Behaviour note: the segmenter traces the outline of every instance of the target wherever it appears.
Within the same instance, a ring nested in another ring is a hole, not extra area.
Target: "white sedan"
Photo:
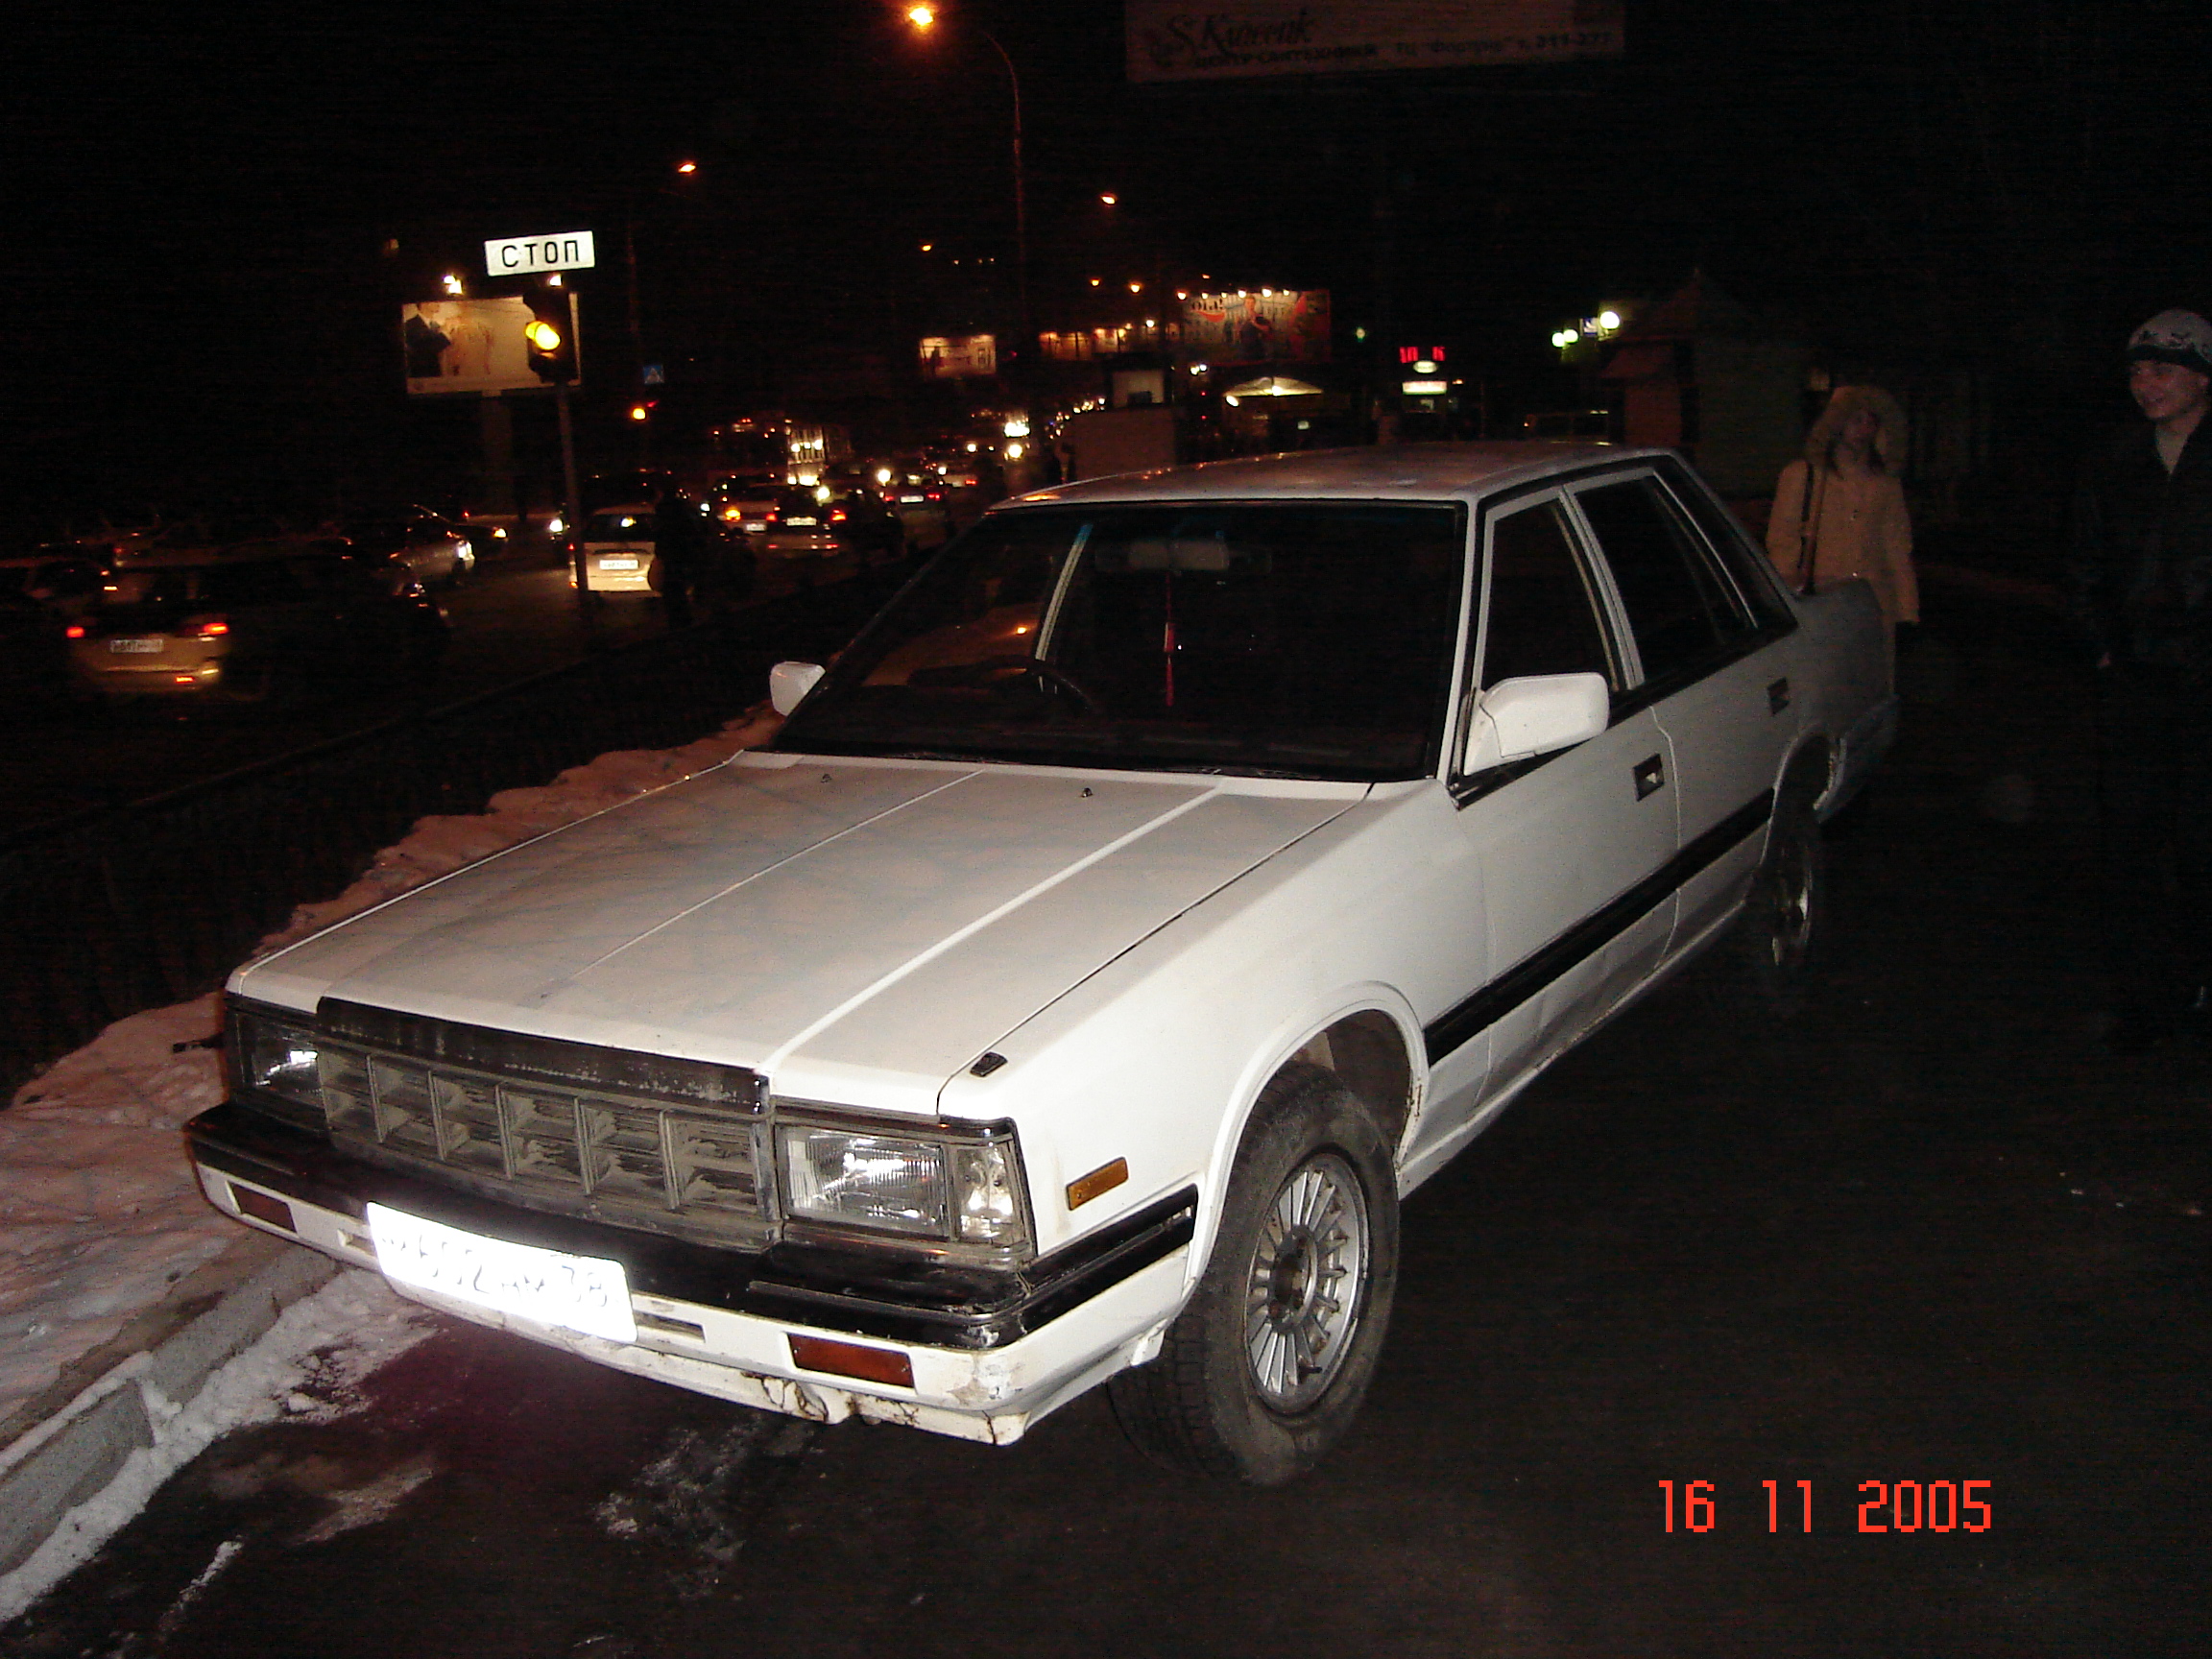
[[[1134,1440],[1172,1465],[1272,1484],[1310,1467],[1347,1429],[1373,1376],[1393,1300],[1401,1203],[1561,1053],[1706,945],[1729,938],[1744,998],[1767,1010],[1793,1001],[1821,924],[1820,823],[1857,789],[1894,731],[1888,636],[1866,590],[1792,595],[1690,469],[1671,453],[1557,445],[1432,445],[1268,458],[1082,483],[1003,503],[911,584],[830,668],[784,663],[772,682],[787,722],[774,746],[524,845],[245,967],[229,982],[230,1098],[190,1129],[205,1192],[228,1213],[384,1273],[421,1300],[676,1384],[824,1421],[858,1415],[1001,1443],[1102,1382]]]

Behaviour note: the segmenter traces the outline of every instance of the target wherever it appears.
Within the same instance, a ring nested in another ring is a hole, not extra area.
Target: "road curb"
[[[253,1233],[175,1286],[163,1302],[66,1371],[56,1384],[0,1421],[9,1442],[0,1455],[0,1574],[11,1572],[36,1551],[74,1507],[99,1493],[112,1480],[132,1453],[155,1445],[155,1426],[193,1399],[211,1373],[266,1333],[285,1308],[323,1286],[338,1271],[338,1263],[311,1250]]]

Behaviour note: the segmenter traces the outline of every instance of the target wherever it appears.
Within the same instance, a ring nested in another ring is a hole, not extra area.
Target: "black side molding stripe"
[[[1604,947],[1678,889],[1767,825],[1772,814],[1774,794],[1769,788],[1681,849],[1667,863],[1430,1024],[1423,1032],[1428,1060],[1433,1065]]]

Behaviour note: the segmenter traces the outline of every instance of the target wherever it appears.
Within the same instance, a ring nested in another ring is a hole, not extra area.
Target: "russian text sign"
[[[517,238],[490,240],[485,241],[486,268],[490,276],[514,276],[593,267],[595,263],[593,234],[589,229]]]
[[[1622,0],[1126,0],[1127,77],[1137,83],[1441,70],[1623,56]]]

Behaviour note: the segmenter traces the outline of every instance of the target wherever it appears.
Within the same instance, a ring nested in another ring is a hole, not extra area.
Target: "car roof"
[[[343,559],[343,538],[302,536],[295,540],[262,540],[218,547],[156,550],[132,559],[117,572],[125,576],[164,569],[222,566],[280,560],[314,559]]]
[[[1418,444],[1274,454],[1095,478],[1036,492],[998,505],[993,512],[1057,504],[1226,499],[1471,499],[1503,488],[1584,469],[1596,464],[1623,464],[1671,455],[1669,450],[1559,442],[1526,441],[1469,444]]]

